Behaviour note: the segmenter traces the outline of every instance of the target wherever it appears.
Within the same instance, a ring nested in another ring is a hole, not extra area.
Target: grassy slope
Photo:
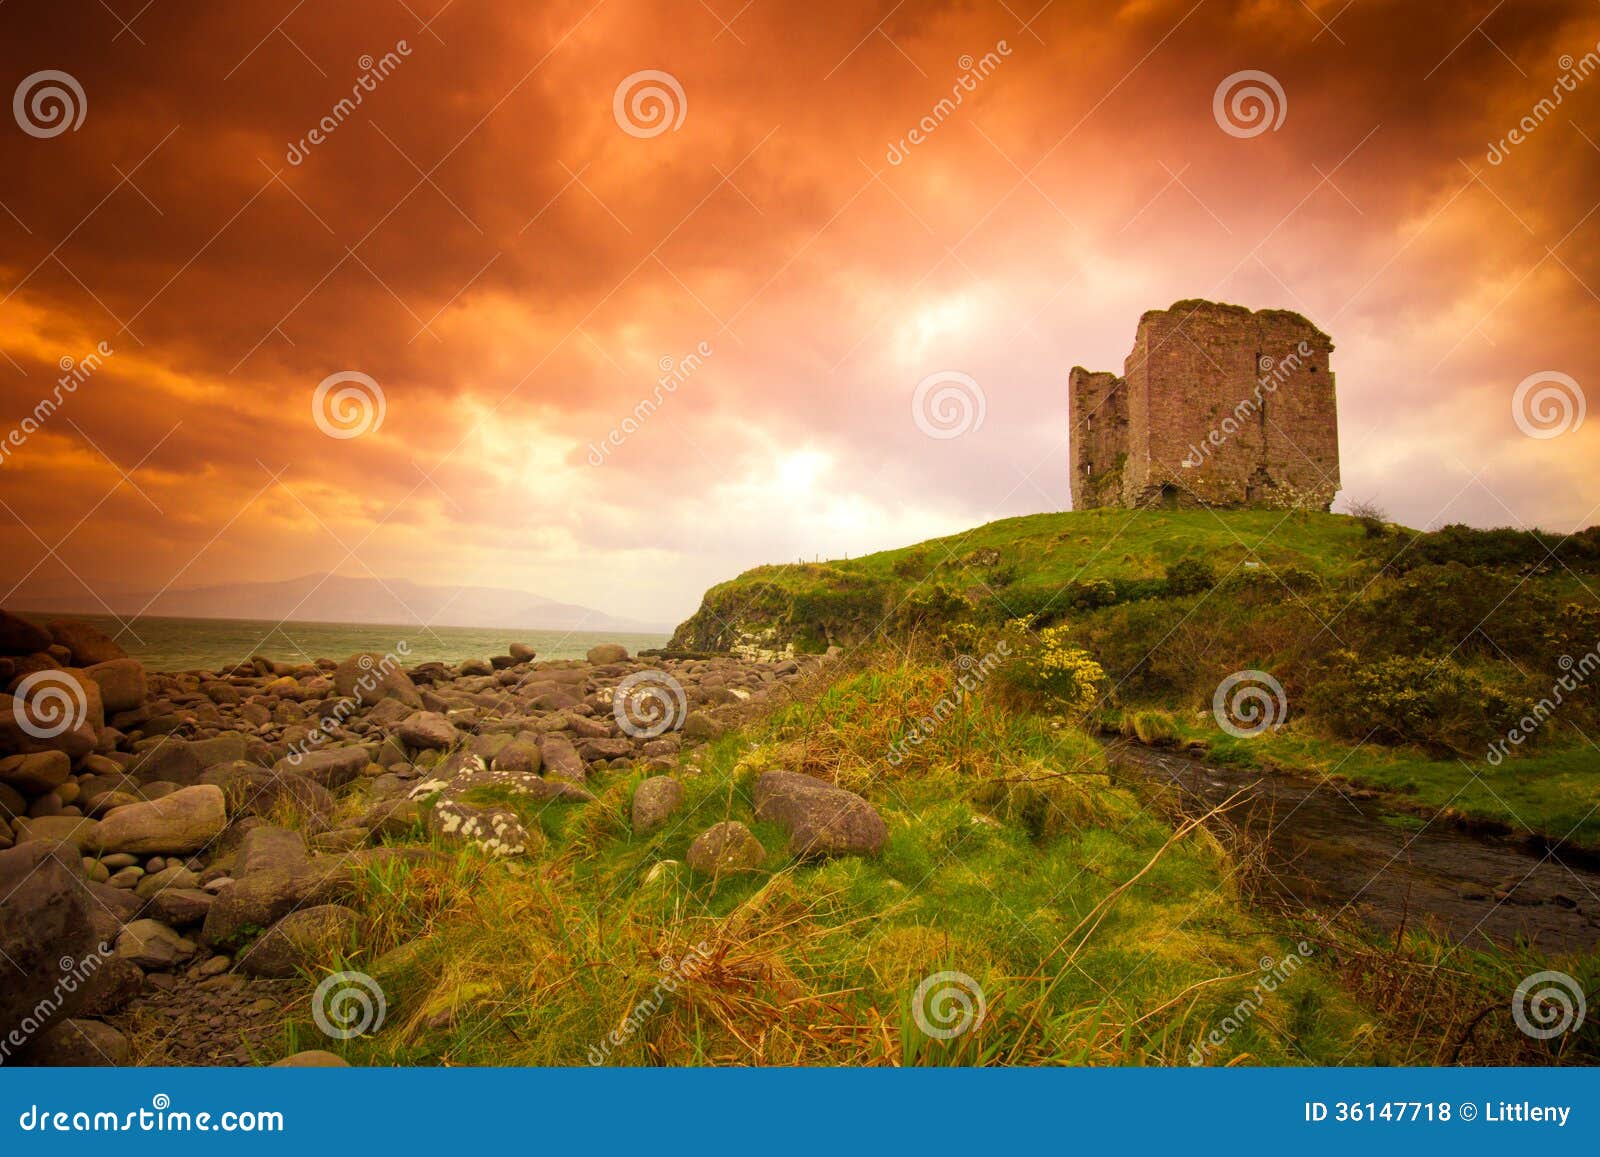
[[[1268,511],[1135,511],[1108,509],[1009,518],[954,536],[851,560],[759,567],[708,591],[702,610],[678,629],[680,646],[726,647],[737,629],[795,640],[802,649],[836,641],[849,643],[896,623],[893,618],[936,589],[960,591],[970,605],[959,610],[993,622],[1015,614],[1062,614],[1067,584],[1098,580],[1153,583],[1181,558],[1203,559],[1223,578],[1299,569],[1315,574],[1341,609],[1361,595],[1382,589],[1382,568],[1368,555],[1365,529],[1355,518],[1309,512]],[[1551,725],[1540,744],[1495,768],[1482,759],[1436,758],[1417,750],[1352,745],[1315,734],[1301,717],[1275,736],[1236,741],[1196,714],[1200,699],[1148,697],[1135,683],[1119,685],[1119,707],[1155,706],[1176,711],[1187,737],[1207,739],[1226,757],[1319,774],[1336,773],[1352,782],[1406,796],[1408,803],[1600,847],[1600,751],[1575,726]],[[1168,611],[1151,601],[1123,605],[1148,612],[1131,640],[1135,650],[1198,646],[1216,655],[1237,648],[1222,672],[1253,665],[1276,671],[1290,683],[1301,655],[1283,639],[1252,653],[1245,624],[1253,617],[1249,607],[1216,592],[1203,599],[1181,633],[1168,637],[1167,626],[1185,618],[1187,606]],[[1594,580],[1554,566],[1525,589],[1592,606]],[[1085,645],[1104,661],[1094,640],[1107,613],[1083,619]],[[1301,599],[1268,579],[1268,599],[1297,604]],[[938,623],[942,607],[922,621]],[[1197,645],[1187,635],[1211,635]]]
[[[1189,1064],[1208,1037],[1220,1043],[1202,1056],[1206,1064],[1398,1064],[1447,1061],[1467,1022],[1534,968],[1578,964],[1454,954],[1449,968],[1436,968],[1439,948],[1412,932],[1399,947],[1276,926],[1244,905],[1239,868],[1204,828],[1179,828],[1106,777],[1101,748],[1079,731],[973,693],[964,709],[892,769],[881,758],[891,740],[951,689],[950,671],[924,663],[878,662],[746,732],[726,736],[685,762],[686,806],[659,835],[634,837],[626,818],[638,775],[620,774],[602,785],[598,802],[529,810],[549,838],[537,857],[502,862],[459,851],[433,865],[396,864],[369,880],[359,949],[313,968],[311,979],[349,968],[371,973],[385,990],[389,1019],[379,1034],[330,1044],[301,1013],[287,1029],[286,1048],[327,1047],[365,1064]],[[783,852],[782,833],[754,819],[747,791],[754,776],[770,766],[802,770],[862,791],[889,821],[889,840],[882,858],[796,863]],[[714,880],[687,871],[682,859],[695,833],[726,818],[748,822],[770,852],[760,872]],[[982,991],[987,1015],[969,1031],[943,1041],[920,1031],[912,1007],[919,984],[938,973],[965,973]],[[1464,1060],[1547,1064],[1559,1054],[1531,1044],[1499,1016],[1479,1024]],[[1263,993],[1262,972],[1297,951],[1303,935],[1313,946],[1286,980]],[[701,944],[711,961],[685,977],[679,963]],[[663,994],[662,977],[682,977]]]
[[[964,533],[849,560],[760,566],[708,591],[701,611],[678,628],[673,645],[718,649],[732,641],[721,632],[724,625],[778,626],[781,633],[804,635],[805,596],[825,599],[830,592],[850,590],[864,593],[860,624],[868,634],[913,590],[937,585],[985,586],[1004,606],[1032,610],[1072,582],[1161,578],[1165,567],[1184,558],[1205,559],[1223,575],[1250,562],[1277,569],[1300,566],[1331,582],[1340,580],[1353,569],[1364,531],[1355,519],[1311,513],[1258,510],[1223,511],[1135,511],[1107,509],[1032,515],[993,522]],[[998,565],[982,566],[972,557],[988,549],[999,552]]]
[[[357,967],[379,978],[391,1007],[391,1026],[377,1036],[334,1045],[359,1063],[628,1064],[775,1063],[779,1064],[1188,1063],[1189,1051],[1249,994],[1264,960],[1281,961],[1294,943],[1243,908],[1232,864],[1204,828],[1173,841],[1173,825],[1105,778],[1102,751],[1088,736],[978,700],[889,774],[881,758],[903,717],[927,711],[950,684],[942,668],[905,665],[850,675],[813,701],[704,750],[685,779],[689,801],[660,835],[633,837],[626,818],[637,775],[615,778],[592,806],[554,805],[529,812],[550,838],[536,862],[493,862],[460,853],[445,867],[398,867],[370,884],[362,951],[327,968]],[[1334,971],[1315,956],[1232,1033],[1207,1063],[1371,1063],[1426,1059],[1343,992]],[[753,818],[747,789],[758,771],[779,766],[815,773],[863,791],[887,818],[891,833],[883,857],[796,864],[783,850],[782,832]],[[916,986],[930,974],[964,972],[981,986],[988,1013],[976,1029],[944,1043],[917,1030],[911,1009]],[[693,836],[724,818],[748,822],[771,854],[759,873],[711,881],[682,865]],[[715,962],[655,1005],[665,960],[682,960],[702,942]],[[290,1029],[290,1047],[323,1047],[321,1035],[304,1022]]]

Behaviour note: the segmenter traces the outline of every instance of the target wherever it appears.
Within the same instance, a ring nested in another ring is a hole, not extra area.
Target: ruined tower
[[[1327,510],[1340,486],[1334,377],[1329,368],[1332,341],[1302,316],[1291,311],[1250,309],[1200,300],[1188,300],[1143,315],[1122,376],[1073,367],[1068,381],[1073,508],[1111,506],[1262,506]]]

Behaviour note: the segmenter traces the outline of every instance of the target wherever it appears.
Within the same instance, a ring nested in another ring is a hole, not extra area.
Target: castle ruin
[[[1332,340],[1296,312],[1251,309],[1201,300],[1186,300],[1142,316],[1121,376],[1073,367],[1068,383],[1073,508],[1175,506],[1248,506],[1328,510],[1340,486],[1334,374],[1329,369]]]

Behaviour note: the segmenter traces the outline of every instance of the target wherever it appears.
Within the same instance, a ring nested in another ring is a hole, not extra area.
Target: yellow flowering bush
[[[1018,639],[1014,661],[1008,666],[1016,683],[1025,689],[1048,695],[1059,710],[1070,715],[1084,715],[1099,705],[1106,691],[1108,680],[1103,668],[1088,652],[1072,643],[1068,625],[1057,625],[1030,632],[1028,620],[1018,619],[1008,624],[1008,634]]]

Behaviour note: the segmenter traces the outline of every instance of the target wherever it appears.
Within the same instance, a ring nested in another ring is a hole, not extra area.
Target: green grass
[[[950,689],[949,671],[937,663],[889,661],[851,673],[751,730],[729,735],[683,760],[686,804],[662,833],[635,838],[625,820],[639,774],[618,773],[600,784],[595,803],[552,805],[534,816],[549,840],[536,856],[494,862],[464,851],[434,863],[389,863],[371,873],[359,906],[368,924],[357,957],[329,961],[313,975],[346,968],[368,972],[382,985],[390,1010],[382,1032],[329,1046],[364,1064],[1190,1064],[1377,1064],[1430,1062],[1457,1015],[1482,1002],[1455,993],[1499,971],[1422,970],[1409,956],[1315,933],[1301,957],[1302,932],[1249,909],[1238,865],[1206,829],[1151,810],[1107,777],[1104,751],[1083,732],[980,692],[897,766],[883,760],[890,743]],[[778,767],[807,772],[864,793],[889,822],[882,856],[795,863],[783,852],[783,832],[754,818],[748,790],[759,772]],[[711,880],[689,872],[683,860],[694,835],[725,818],[747,822],[770,852],[760,872]],[[912,1005],[919,984],[939,974],[987,1006],[982,1022],[946,1041],[922,1031]],[[1292,957],[1299,968],[1272,993],[1258,990],[1264,968]],[[307,1013],[290,1026],[288,1041],[317,1041]],[[1405,1005],[1386,1004],[1400,983],[1414,987]],[[1405,954],[1434,951],[1408,940]]]
[[[1185,738],[1206,740],[1211,746],[1210,759],[1247,766],[1273,767],[1318,778],[1326,777],[1395,794],[1395,803],[1454,819],[1502,824],[1515,834],[1535,834],[1600,851],[1600,750],[1582,741],[1507,761],[1496,767],[1485,762],[1433,757],[1416,749],[1347,744],[1292,727],[1253,738],[1235,738],[1209,725],[1209,720],[1184,725]]]
[[[997,521],[961,534],[856,559],[760,566],[708,591],[701,610],[677,630],[673,645],[698,649],[729,647],[740,630],[756,633],[772,626],[803,649],[819,650],[829,642],[857,642],[891,619],[906,599],[952,589],[986,604],[991,619],[1063,606],[1060,596],[1068,584],[1096,579],[1124,583],[1162,580],[1167,566],[1186,558],[1207,560],[1221,577],[1250,562],[1279,572],[1295,566],[1333,584],[1362,569],[1363,528],[1356,519],[1311,512],[1104,509],[1025,516]]]

